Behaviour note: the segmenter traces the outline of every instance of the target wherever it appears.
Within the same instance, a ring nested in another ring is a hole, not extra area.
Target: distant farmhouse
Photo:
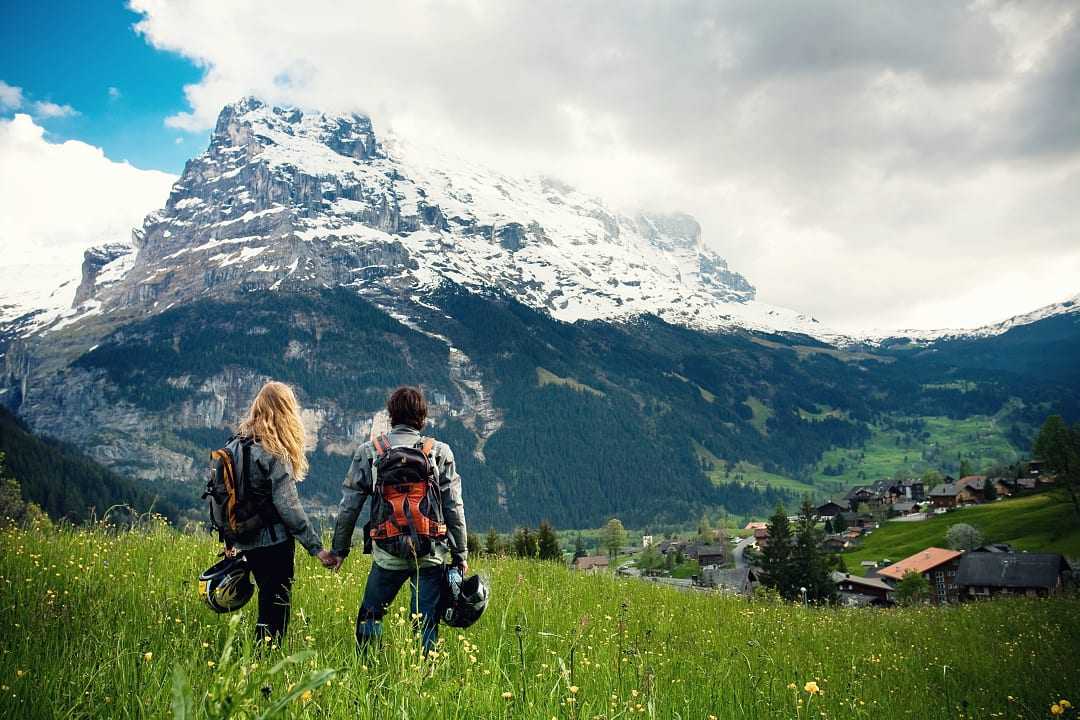
[[[606,555],[599,555],[595,556],[585,556],[574,559],[574,567],[578,570],[591,573],[606,571],[610,566],[610,558]]]
[[[707,569],[703,569],[700,576],[700,582],[703,586],[714,588],[722,592],[747,597],[752,596],[756,588],[761,584],[756,571],[750,567],[727,569],[713,567]]]

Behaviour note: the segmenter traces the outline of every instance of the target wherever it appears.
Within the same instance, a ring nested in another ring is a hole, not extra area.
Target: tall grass
[[[462,633],[444,628],[437,654],[422,660],[411,632],[405,592],[389,614],[382,652],[359,659],[353,645],[354,619],[369,561],[354,554],[335,575],[299,554],[293,618],[284,648],[252,646],[254,603],[233,618],[213,615],[196,597],[195,578],[214,558],[216,547],[207,536],[187,536],[156,524],[135,531],[11,529],[0,532],[0,718],[168,717],[174,710],[183,717],[438,718],[761,718],[865,718],[1045,717],[1058,699],[1080,700],[1080,603],[1077,599],[996,601],[986,604],[888,611],[808,608],[670,590],[633,580],[577,575],[557,565],[507,559],[477,559],[477,569],[490,575],[495,600],[479,624]]]

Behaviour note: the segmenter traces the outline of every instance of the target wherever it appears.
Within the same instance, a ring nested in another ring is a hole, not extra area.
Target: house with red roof
[[[959,551],[930,547],[898,562],[877,571],[878,576],[895,587],[909,572],[915,572],[926,578],[930,587],[930,600],[935,604],[954,602],[958,599],[957,575],[959,566],[959,560],[963,553]]]

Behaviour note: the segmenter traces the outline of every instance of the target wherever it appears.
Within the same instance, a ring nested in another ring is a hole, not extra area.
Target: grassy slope
[[[896,610],[819,609],[761,603],[679,591],[631,580],[573,574],[558,565],[500,559],[475,561],[491,578],[494,601],[479,624],[463,633],[445,631],[438,659],[420,662],[414,653],[401,601],[390,608],[384,651],[359,663],[352,646],[353,621],[368,564],[364,557],[350,557],[341,574],[328,574],[300,552],[288,651],[307,649],[313,654],[269,680],[264,677],[281,652],[271,649],[269,658],[251,657],[252,605],[240,615],[238,640],[229,641],[229,618],[212,615],[195,597],[194,579],[216,551],[208,537],[182,536],[159,526],[139,533],[0,531],[0,635],[6,639],[0,658],[0,717],[167,717],[175,667],[185,673],[195,698],[228,696],[244,717],[253,717],[319,668],[337,671],[332,683],[285,708],[285,716],[320,718],[611,718],[638,715],[661,718],[827,717],[832,718],[946,718],[1003,715],[1044,716],[1050,703],[1064,697],[1080,703],[1080,600],[1008,600],[969,606]],[[825,694],[811,697],[802,687],[813,679]]]
[[[825,453],[814,474],[815,483],[839,482],[845,486],[874,481],[883,477],[892,477],[901,469],[910,475],[917,476],[930,469],[950,471],[959,463],[958,456],[962,455],[976,468],[982,469],[997,463],[1014,462],[1020,454],[1006,437],[1006,428],[999,418],[988,416],[975,416],[959,420],[930,416],[921,418],[926,424],[925,431],[930,437],[907,441],[900,431],[877,426],[872,428],[872,436],[862,448],[835,448]],[[824,468],[829,465],[835,466],[844,463],[845,472],[835,476],[825,475]]]
[[[1000,416],[975,416],[959,420],[942,417],[919,417],[925,424],[925,437],[906,436],[900,430],[872,425],[870,438],[863,447],[830,449],[812,472],[812,483],[805,483],[787,476],[766,472],[752,463],[740,462],[730,475],[725,475],[722,464],[703,448],[696,448],[699,455],[718,467],[708,474],[715,485],[737,480],[761,487],[770,485],[819,498],[837,495],[852,486],[894,476],[899,470],[916,477],[931,469],[955,472],[961,455],[975,468],[982,469],[997,463],[1010,463],[1021,456],[1006,436],[1006,424]],[[770,410],[756,398],[751,397],[745,403],[753,413],[752,425],[764,434]],[[816,413],[800,412],[805,419],[818,419],[842,415],[836,409],[823,406]],[[823,468],[842,465],[845,471],[839,475],[826,475]]]
[[[1055,493],[1043,493],[1026,497],[967,508],[919,522],[888,522],[865,538],[857,550],[843,553],[841,557],[852,572],[861,571],[859,563],[864,560],[881,560],[887,558],[895,562],[930,546],[945,547],[945,535],[950,525],[963,522],[978,528],[988,542],[1006,542],[1021,550],[1058,552],[1070,557],[1080,558],[1080,525],[1073,514],[1072,505]]]
[[[712,468],[707,474],[714,484],[719,485],[730,482],[739,482],[758,487],[772,486],[791,490],[797,493],[817,495],[821,489],[785,476],[767,472],[757,465],[744,461],[738,462],[729,474],[725,474],[724,463],[706,448],[695,442],[694,448],[699,457],[710,464]]]

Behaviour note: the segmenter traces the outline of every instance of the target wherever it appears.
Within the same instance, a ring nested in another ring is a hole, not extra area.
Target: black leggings
[[[276,544],[245,551],[244,553],[258,588],[258,618],[256,628],[257,639],[263,643],[268,638],[279,642],[286,632],[289,620],[291,588],[294,576],[294,562],[295,540],[290,536],[287,540]]]

